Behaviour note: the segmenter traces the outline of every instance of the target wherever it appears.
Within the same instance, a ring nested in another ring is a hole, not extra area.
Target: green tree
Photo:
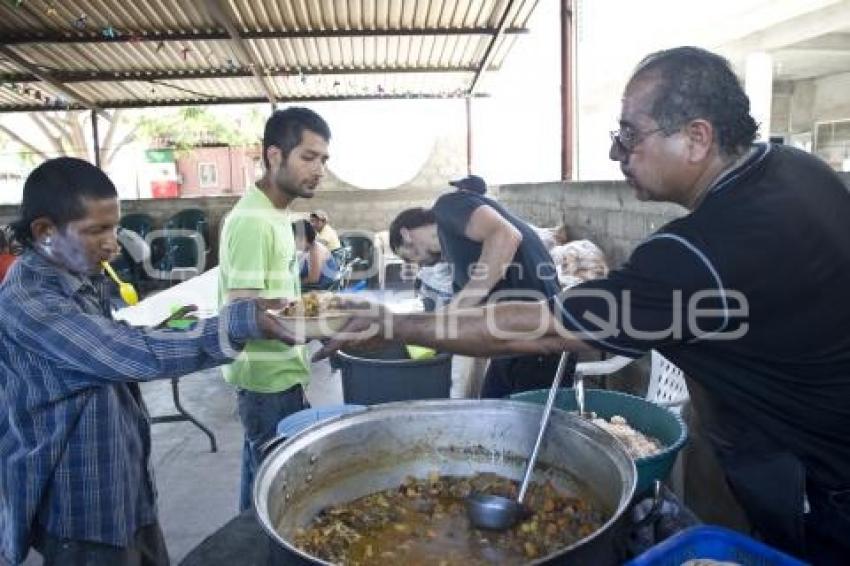
[[[234,116],[225,116],[214,112],[206,107],[189,106],[176,109],[169,112],[159,112],[155,115],[147,115],[140,117],[138,122],[139,136],[155,146],[171,147],[179,151],[184,151],[190,148],[203,145],[221,144],[234,146],[251,145],[259,142],[264,118],[258,109],[253,108]]]
[[[94,148],[90,146],[91,112],[87,111],[71,110],[67,111],[31,112],[26,115],[36,128],[14,128],[0,122],[0,131],[26,150],[27,160],[45,159],[58,156],[71,156],[94,161]],[[135,139],[137,127],[127,123],[123,110],[99,112],[100,157],[102,169],[107,169],[119,150]],[[119,138],[119,131],[124,135]]]

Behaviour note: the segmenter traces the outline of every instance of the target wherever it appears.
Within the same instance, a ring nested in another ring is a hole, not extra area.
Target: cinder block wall
[[[619,265],[641,240],[667,222],[684,214],[685,209],[676,205],[660,203],[644,203],[636,200],[633,189],[622,182],[596,181],[567,183],[561,182],[504,185],[492,188],[492,195],[523,219],[539,226],[553,226],[564,222],[572,229],[574,237],[592,239],[605,251],[612,266]],[[421,187],[411,184],[403,188],[372,191],[352,188],[320,190],[312,200],[297,200],[292,209],[303,214],[316,207],[327,210],[336,228],[378,231],[386,229],[394,216],[402,209],[413,206],[430,206],[445,189]],[[181,208],[197,207],[206,210],[210,223],[215,259],[221,219],[233,207],[238,196],[173,199],[155,199],[122,201],[122,213],[145,212],[153,216],[158,226]],[[0,223],[8,223],[17,216],[18,205],[0,206]],[[841,178],[850,186],[850,174],[842,173]]]
[[[500,186],[498,199],[508,208],[524,219],[539,226],[553,226],[564,223],[570,228],[573,238],[587,238],[598,244],[606,254],[612,266],[621,264],[640,241],[669,221],[685,214],[686,210],[678,205],[640,202],[634,197],[634,190],[623,182],[598,181],[590,182],[520,184]]]
[[[293,204],[292,211],[306,215],[311,209],[325,209],[331,218],[331,224],[339,230],[362,230],[375,232],[387,229],[394,216],[403,209],[415,206],[430,207],[444,189],[410,188],[382,190],[320,190],[312,200],[300,199]],[[150,199],[121,201],[122,214],[146,213],[152,216],[157,227],[161,227],[171,215],[185,208],[200,208],[206,212],[210,228],[212,252],[210,260],[211,266],[217,263],[218,236],[222,220],[238,200],[239,196],[217,196],[173,199]],[[17,218],[18,205],[0,206],[0,224],[6,224]]]
[[[686,214],[686,209],[677,205],[665,203],[641,202],[635,198],[634,190],[622,181],[565,182],[503,185],[498,190],[499,200],[523,219],[539,226],[554,226],[565,222],[573,231],[574,237],[591,239],[599,245],[608,256],[609,262],[612,266],[621,264],[639,242],[669,221]],[[850,172],[838,172],[839,176],[850,190]]]
[[[387,229],[391,221],[397,213],[407,208],[418,206],[429,207],[443,191],[438,189],[404,189],[341,191],[319,191],[313,199],[308,200],[298,199],[292,206],[293,212],[306,213],[314,209],[322,209],[328,212],[331,224],[338,230],[345,229],[367,230],[375,232]]]

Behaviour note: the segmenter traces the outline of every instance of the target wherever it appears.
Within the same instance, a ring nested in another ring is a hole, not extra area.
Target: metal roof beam
[[[228,0],[211,0],[205,4],[209,7],[213,17],[226,29],[230,37],[231,43],[242,61],[248,64],[257,82],[261,89],[266,95],[273,109],[276,107],[276,98],[267,80],[263,75],[259,66],[253,58],[234,21],[234,16]]]
[[[56,91],[64,95],[68,100],[76,103],[83,108],[96,111],[108,119],[108,115],[103,114],[97,105],[67,87],[61,82],[54,77],[51,73],[38,68],[22,57],[14,50],[6,45],[0,44],[0,54],[4,55],[11,61],[29,73],[36,79],[49,85]]]
[[[130,101],[103,101],[99,107],[106,109],[140,108],[157,107],[192,106],[235,104],[251,104],[268,102],[267,98],[261,97],[217,97],[215,98]],[[325,97],[320,96],[310,97],[281,98],[279,102],[288,103],[339,101],[395,100],[438,99],[461,99],[469,97],[466,93],[453,94],[411,93],[405,94],[360,95]],[[0,106],[0,113],[9,112],[42,112],[86,109],[82,105],[75,103],[59,107],[32,105]],[[474,98],[487,98],[490,94],[484,93],[475,93]]]
[[[4,37],[3,42],[8,45],[37,44],[53,43],[58,44],[92,44],[185,41],[201,41],[230,40],[231,36],[226,30],[201,32],[191,31],[159,32],[148,32],[142,35],[131,33],[122,33],[113,38],[107,38],[100,35],[71,35],[59,33],[42,33],[10,36]],[[477,27],[473,28],[438,28],[346,30],[247,31],[240,34],[242,40],[259,39],[347,38],[365,37],[450,36],[481,35],[492,36],[498,32],[498,28]],[[510,28],[501,32],[506,35],[528,33],[528,28]]]
[[[63,83],[140,81],[159,80],[192,80],[226,78],[243,78],[255,76],[249,68],[240,67],[231,69],[199,69],[164,70],[158,69],[126,70],[76,71],[55,71],[50,74],[53,78]],[[446,67],[368,68],[364,69],[354,68],[315,69],[289,70],[272,70],[271,76],[298,76],[395,74],[436,74],[469,73],[477,71],[478,66]],[[29,73],[18,73],[14,74],[0,74],[0,82],[15,83],[34,82],[40,80],[36,75]]]
[[[478,86],[481,78],[486,70],[488,70],[490,64],[495,56],[496,50],[496,46],[503,35],[507,26],[507,22],[508,16],[514,4],[514,0],[507,0],[505,9],[500,19],[499,24],[486,50],[481,63],[472,81],[468,90],[469,94],[473,94]]]

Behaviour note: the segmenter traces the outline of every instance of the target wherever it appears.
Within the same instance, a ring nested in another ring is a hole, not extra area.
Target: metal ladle
[[[523,504],[544,435],[547,429],[550,415],[562,379],[568,365],[575,366],[576,356],[565,352],[561,357],[556,372],[543,412],[537,437],[531,454],[527,463],[520,489],[516,500],[496,495],[491,495],[475,492],[469,495],[466,500],[467,512],[471,522],[476,528],[492,530],[505,530],[511,527],[522,518],[528,515],[529,511]]]
[[[584,376],[581,371],[576,371],[574,374],[574,385],[573,385],[579,417],[587,418],[593,418],[592,414],[585,411],[585,401]]]

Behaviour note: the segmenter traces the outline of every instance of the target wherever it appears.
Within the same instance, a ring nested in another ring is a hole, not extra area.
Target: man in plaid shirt
[[[265,311],[276,301],[240,300],[224,307],[219,317],[200,321],[189,331],[135,328],[112,320],[105,279],[100,266],[118,251],[116,235],[120,214],[116,188],[103,172],[81,159],[61,158],[47,161],[34,170],[26,182],[15,236],[26,248],[19,265],[0,288],[0,562],[21,563],[32,545],[38,548],[48,564],[168,564],[168,555],[157,519],[155,486],[150,465],[150,422],[137,382],[170,378],[231,361],[248,339],[277,338],[288,341],[283,329]]]

